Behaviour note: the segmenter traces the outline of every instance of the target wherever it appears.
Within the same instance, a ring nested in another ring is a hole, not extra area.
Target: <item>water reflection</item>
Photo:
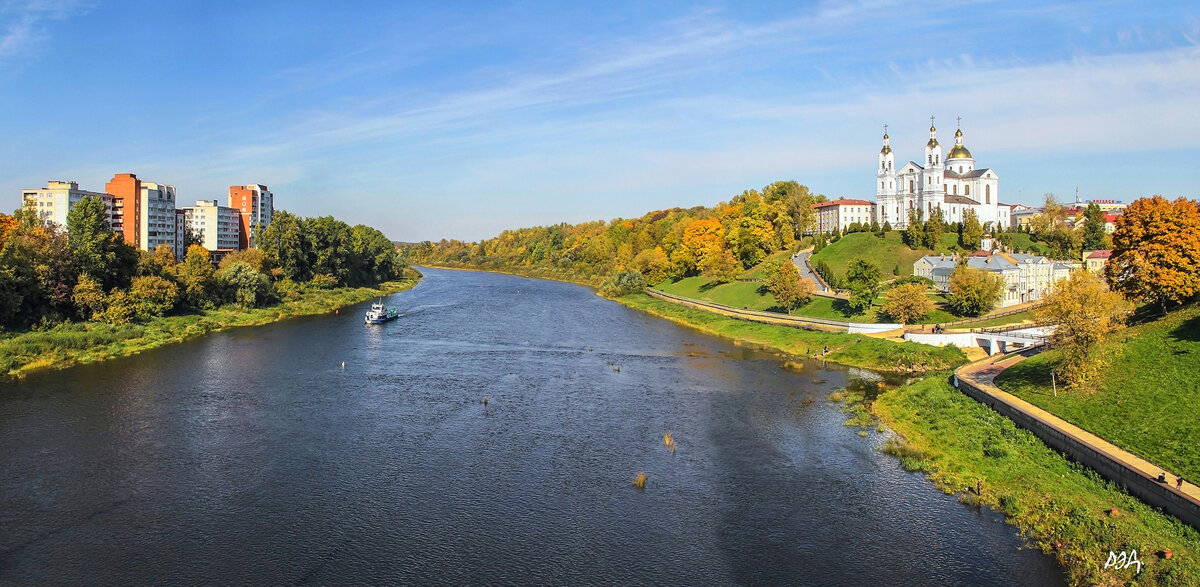
[[[1039,553],[1020,550],[1012,528],[954,501],[873,448],[880,436],[862,439],[827,395],[840,388],[876,390],[889,381],[810,360],[781,369],[782,357],[721,342],[620,307],[576,286],[499,275],[431,270],[418,288],[389,299],[405,316],[383,327],[364,327],[360,309],[258,328],[230,331],[121,360],[36,376],[11,384],[0,397],[0,500],[0,583],[286,582],[443,583],[896,584],[989,585],[1062,583],[1053,563]],[[640,470],[650,477],[644,492],[630,484]],[[674,454],[662,445],[667,430],[678,444]]]

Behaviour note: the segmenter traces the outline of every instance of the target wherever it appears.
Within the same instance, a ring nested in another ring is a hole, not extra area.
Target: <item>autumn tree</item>
[[[850,304],[853,308],[863,311],[870,307],[879,291],[882,274],[880,268],[876,263],[862,259],[856,259],[849,264],[844,281],[844,285],[851,290]]]
[[[934,310],[934,304],[926,294],[928,289],[927,285],[920,283],[906,283],[892,288],[887,294],[887,298],[880,311],[884,315],[901,324],[909,324],[924,317]]]
[[[211,261],[209,252],[200,245],[190,245],[187,250],[184,260],[176,265],[176,275],[181,289],[180,294],[182,303],[186,306],[195,309],[206,309],[214,306],[217,300],[216,283],[214,279],[215,269]]]
[[[1178,304],[1190,299],[1200,292],[1200,210],[1195,202],[1181,197],[1172,203],[1157,194],[1151,198],[1143,198],[1132,202],[1116,220],[1116,228],[1112,236],[1113,252],[1105,266],[1105,277],[1114,290],[1130,300],[1158,303],[1165,310],[1168,302]]]
[[[792,262],[775,260],[768,263],[765,269],[764,278],[764,285],[773,296],[778,304],[789,312],[806,304],[811,300],[815,287],[811,280],[800,278],[797,268]]]
[[[949,291],[947,298],[951,307],[959,316],[979,316],[991,311],[1002,296],[1005,281],[1000,275],[960,264],[952,273],[949,282]]]
[[[646,249],[637,254],[634,260],[634,268],[644,276],[647,283],[654,284],[661,282],[667,277],[670,270],[670,261],[666,253],[661,246],[656,246],[651,249]]]
[[[1129,304],[1116,293],[1111,291],[1098,275],[1077,269],[1068,279],[1059,280],[1035,309],[1035,317],[1039,322],[1056,325],[1049,341],[1049,346],[1059,350],[1061,358],[1055,369],[1056,374],[1065,382],[1074,385],[1086,380],[1096,373],[1101,366],[1095,355],[1095,348],[1107,335],[1124,327],[1124,321],[1130,311]]]
[[[178,297],[178,286],[173,282],[165,278],[156,276],[141,276],[133,279],[128,292],[128,297],[132,300],[135,316],[140,319],[144,319],[163,316],[175,307]]]

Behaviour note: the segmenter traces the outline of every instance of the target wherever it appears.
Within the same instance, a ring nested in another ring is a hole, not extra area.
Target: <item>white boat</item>
[[[372,304],[371,308],[366,312],[365,319],[365,324],[380,324],[397,319],[399,315],[397,309],[393,307],[385,307],[381,301]]]

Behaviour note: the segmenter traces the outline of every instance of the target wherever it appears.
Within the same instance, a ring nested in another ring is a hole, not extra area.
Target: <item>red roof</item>
[[[1087,255],[1086,259],[1106,259],[1110,258],[1112,254],[1112,250],[1098,250],[1092,252]]]
[[[873,205],[873,203],[868,201],[857,199],[840,199],[831,201],[813,204],[812,208],[819,208],[837,205]]]

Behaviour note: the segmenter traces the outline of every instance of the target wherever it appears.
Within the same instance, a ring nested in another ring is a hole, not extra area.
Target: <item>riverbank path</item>
[[[1176,489],[1176,474],[1123,449],[1031,403],[1000,389],[993,381],[996,376],[1010,366],[1026,358],[1023,353],[1015,358],[1011,355],[997,355],[959,368],[955,373],[958,383],[968,383],[978,391],[1016,411],[1038,422],[1054,434],[1058,434],[1077,444],[1093,451],[1127,476],[1113,480],[1129,489],[1133,494],[1146,501],[1146,497],[1139,495],[1139,489],[1152,488],[1161,491],[1160,495],[1153,496],[1154,500],[1174,497],[1182,499],[1172,501],[1178,503],[1178,507],[1167,507],[1167,512],[1195,525],[1200,513],[1200,488],[1191,480],[1185,480],[1182,489]],[[1129,475],[1140,479],[1139,487],[1132,486]],[[1160,473],[1166,473],[1167,483],[1157,482]],[[1039,430],[1031,430],[1044,441],[1048,441]],[[1102,476],[1113,478],[1108,473],[1098,469]],[[1158,502],[1150,504],[1163,508]]]
[[[802,279],[808,279],[814,282],[818,293],[832,295],[830,289],[823,279],[811,269],[809,259],[812,255],[812,251],[801,251],[792,257],[793,264],[797,267],[799,274]]]

